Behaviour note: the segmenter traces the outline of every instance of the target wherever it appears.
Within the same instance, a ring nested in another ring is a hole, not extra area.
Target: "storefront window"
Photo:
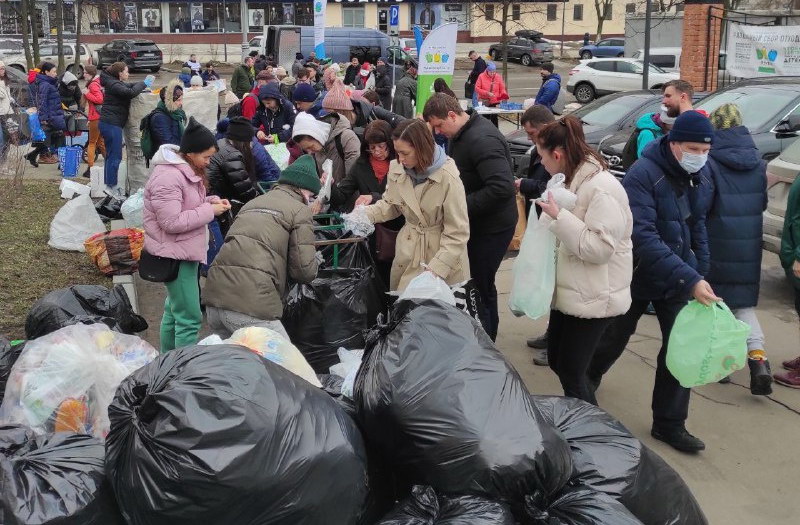
[[[364,27],[365,23],[365,9],[361,6],[342,6],[343,18],[343,27]]]
[[[157,2],[144,2],[137,4],[139,15],[140,32],[153,33],[162,33],[161,5]]]
[[[63,28],[65,33],[75,33],[75,19],[74,4],[63,2]],[[57,7],[55,3],[48,4],[49,28],[50,35],[56,35],[57,19]]]
[[[18,14],[9,3],[0,3],[0,34],[19,34],[18,21]]]

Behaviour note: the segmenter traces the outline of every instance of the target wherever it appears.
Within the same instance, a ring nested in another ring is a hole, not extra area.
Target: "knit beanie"
[[[310,114],[305,112],[299,112],[296,117],[292,132],[292,138],[303,136],[309,136],[316,140],[323,145],[327,143],[331,128],[331,125],[316,119]]]
[[[675,122],[668,135],[668,140],[672,142],[690,142],[711,144],[713,141],[714,129],[709,119],[695,110],[686,111],[676,118]]]
[[[492,72],[496,71],[496,66],[495,62],[491,61],[489,61],[486,66],[486,70]]]
[[[310,155],[304,154],[293,163],[283,170],[277,182],[287,184],[311,191],[314,195],[318,194],[321,188],[321,184],[317,172],[317,167],[314,158]]]
[[[255,133],[255,131],[250,120],[241,116],[236,116],[238,117],[231,118],[229,122],[226,134],[226,138],[232,140],[246,143],[251,141]]]
[[[337,79],[332,86],[323,100],[322,107],[324,109],[333,111],[342,110],[352,111],[354,109],[351,101],[347,94],[342,81]]]
[[[203,87],[203,80],[200,76],[196,75],[193,75],[190,81],[190,86],[195,87]]]
[[[256,76],[256,81],[258,81],[263,80],[268,82],[273,80],[276,78],[275,75],[265,70],[261,70]]]
[[[741,126],[743,122],[742,116],[738,106],[732,103],[726,103],[719,107],[710,114],[709,118],[713,126],[717,129],[724,129]]]
[[[191,73],[191,69],[188,67],[183,67],[181,70],[181,74],[185,74],[190,75]]]
[[[287,73],[286,69],[282,66],[280,66],[275,69],[275,74],[277,78],[281,79],[287,76]]]
[[[63,75],[62,76],[62,82],[66,85],[68,85],[73,82],[77,82],[78,80],[76,76],[72,73],[69,71],[65,71]]]
[[[209,129],[196,121],[194,117],[190,117],[182,136],[179,151],[182,153],[198,153],[203,152],[213,147],[217,147],[214,135]]]
[[[293,94],[293,102],[314,102],[317,97],[317,93],[311,85],[305,83],[301,83],[296,85]]]

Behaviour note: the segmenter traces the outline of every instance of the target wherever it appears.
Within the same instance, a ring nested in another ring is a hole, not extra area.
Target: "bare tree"
[[[519,29],[540,29],[541,27],[531,27],[530,22],[526,23],[525,19],[543,11],[539,4],[526,2],[520,3],[513,0],[501,0],[496,2],[486,3],[474,3],[470,17],[473,24],[477,22],[493,25],[499,25],[501,34],[500,40],[503,65],[502,73],[504,80],[508,81],[508,45],[509,35]]]
[[[10,8],[15,12],[19,21],[20,21],[24,52],[26,59],[27,70],[33,69],[33,56],[31,51],[30,38],[30,32],[29,9],[28,0],[23,0],[17,3],[13,3],[9,4]]]
[[[64,72],[65,68],[64,45],[63,33],[64,27],[64,8],[63,0],[56,0],[56,35],[58,59],[57,61],[58,71]]]
[[[611,8],[612,4],[612,0],[594,0],[594,6],[596,11],[597,19],[596,41],[600,40],[602,36],[603,27],[606,16]]]
[[[75,0],[74,4],[75,22],[75,33],[76,37],[75,42],[75,70],[80,71],[81,56],[80,49],[81,51],[82,19],[82,4],[81,0]]]
[[[32,67],[37,67],[40,63],[40,57],[39,34],[40,29],[37,16],[35,2],[34,0],[22,0],[28,4],[28,10],[30,22],[31,40],[33,56],[33,63]]]

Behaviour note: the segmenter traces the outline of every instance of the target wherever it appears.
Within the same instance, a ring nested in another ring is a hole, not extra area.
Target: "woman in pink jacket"
[[[100,114],[97,107],[102,105],[104,97],[103,89],[100,84],[100,79],[95,65],[91,64],[85,66],[84,71],[84,78],[87,82],[86,87],[82,92],[86,101],[87,115],[89,123],[89,134],[86,146],[86,160],[88,166],[83,176],[89,178],[91,168],[94,164],[97,148],[104,157],[106,156],[105,144],[99,129],[99,124]]]
[[[506,88],[502,75],[499,75],[496,70],[496,64],[493,62],[488,62],[485,70],[478,77],[475,87],[478,100],[488,107],[496,107],[501,101],[509,99],[509,95]],[[497,115],[490,115],[486,117],[498,127],[498,122]]]
[[[230,209],[230,203],[215,196],[207,197],[207,181],[205,170],[217,149],[214,134],[190,117],[179,146],[164,144],[156,153],[152,161],[154,168],[145,187],[144,204],[145,251],[149,254],[179,261],[178,277],[173,281],[166,283],[167,293],[160,332],[161,352],[196,344],[202,321],[198,275],[199,263],[205,263],[209,240],[208,225],[215,217]]]

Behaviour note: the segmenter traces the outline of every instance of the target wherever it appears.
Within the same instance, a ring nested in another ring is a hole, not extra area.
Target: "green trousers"
[[[198,279],[199,262],[181,261],[178,276],[175,280],[166,284],[168,294],[165,303],[160,330],[161,352],[163,353],[174,349],[196,344],[202,321],[202,314],[200,306],[200,293]]]

